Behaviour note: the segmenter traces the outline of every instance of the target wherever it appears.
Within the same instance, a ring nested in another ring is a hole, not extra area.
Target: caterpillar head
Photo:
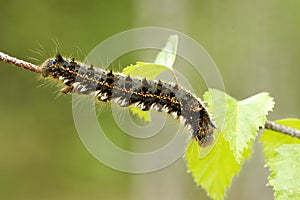
[[[55,79],[57,79],[66,75],[67,75],[67,71],[71,71],[70,70],[75,68],[76,62],[75,64],[74,59],[71,61],[69,61],[65,59],[59,54],[55,57],[57,58],[51,58],[47,60],[43,63],[41,67],[42,69],[42,73],[41,73],[43,77],[51,77]]]

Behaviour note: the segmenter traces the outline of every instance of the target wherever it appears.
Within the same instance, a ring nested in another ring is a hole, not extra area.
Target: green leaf
[[[238,163],[240,160],[245,151],[248,149],[249,145],[255,138],[260,127],[264,126],[268,112],[272,110],[274,103],[273,99],[266,93],[260,93],[244,100],[238,101],[232,97],[220,91],[211,89],[209,92],[205,94],[204,101],[215,100],[212,110],[217,121],[217,127],[222,129],[222,133],[226,141],[230,143],[230,148],[233,152]],[[226,106],[224,109],[224,100]]]
[[[275,198],[284,200],[289,199],[300,200],[300,183],[299,179],[300,175],[300,144],[290,144],[288,145],[283,145],[275,150],[276,155],[268,165],[272,171],[272,173],[269,179],[269,185],[273,186],[275,193]]]
[[[173,66],[176,58],[177,49],[178,45],[178,35],[173,35],[168,38],[168,41],[166,45],[162,51],[158,53],[157,58],[156,56],[155,62],[156,64],[160,64],[168,67],[169,69],[173,70]]]
[[[221,133],[214,147],[211,151],[206,157],[202,159],[199,157],[201,149],[197,142],[193,140],[186,150],[185,156],[187,161],[188,172],[192,173],[195,182],[206,190],[208,194],[212,199],[219,200],[223,199],[225,195],[226,190],[231,184],[232,178],[237,175],[241,168],[241,164],[237,163],[235,158],[231,150],[230,151],[229,143],[225,141]]]
[[[274,190],[275,194],[275,199],[281,200],[282,199],[300,199],[300,159],[300,139],[270,130],[264,130],[260,139],[261,142],[263,142],[263,150],[265,157],[266,162],[266,166],[270,168],[271,172],[269,179],[268,185],[272,186]],[[300,130],[300,119],[284,119],[274,122],[276,123],[298,129]]]
[[[231,185],[232,178],[238,174],[245,159],[250,157],[252,145],[258,129],[265,121],[267,112],[273,107],[273,103],[272,98],[265,93],[262,93],[241,101],[236,100],[225,93],[214,89],[212,89],[204,95],[204,100],[208,106],[209,113],[212,113],[217,129],[213,135],[220,135],[216,140],[215,144],[210,153],[203,158],[201,155],[203,148],[198,145],[197,142],[193,141],[186,150],[186,158],[189,172],[191,172],[197,185],[201,185],[213,199],[223,199],[227,188]]]
[[[260,140],[263,144],[263,149],[266,159],[273,157],[274,157],[275,153],[275,149],[279,147],[284,144],[298,144],[300,139],[293,137],[274,131],[265,129],[262,133]],[[298,119],[294,119],[290,118],[288,119],[284,119],[275,121],[275,123],[294,128],[300,130],[300,120]]]
[[[146,122],[150,122],[150,116],[148,111],[143,111],[140,109],[136,107],[132,106],[130,106],[130,111],[135,115],[136,115],[141,119]]]
[[[154,79],[162,72],[169,69],[167,67],[162,65],[153,63],[138,62],[134,65],[131,65],[125,68],[124,69],[122,73],[127,75],[140,77],[148,79]]]
[[[122,73],[132,76],[136,76],[141,77],[148,79],[154,79],[161,73],[166,70],[173,70],[172,67],[175,61],[176,57],[178,42],[178,37],[177,35],[173,35],[168,38],[168,42],[163,50],[159,52],[155,60],[155,63],[150,63],[138,62],[134,65],[129,66],[124,69]],[[139,109],[132,106],[130,106],[130,108],[131,112],[141,118],[145,121],[150,121],[150,116],[149,111],[143,111]]]

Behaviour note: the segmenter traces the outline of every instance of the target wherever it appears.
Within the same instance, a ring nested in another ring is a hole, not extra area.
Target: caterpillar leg
[[[68,86],[63,88],[59,91],[65,94],[67,94],[72,93],[73,87],[72,86]]]

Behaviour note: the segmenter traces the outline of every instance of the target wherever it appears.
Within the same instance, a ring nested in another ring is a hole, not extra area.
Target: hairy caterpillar
[[[148,80],[137,77],[132,77],[118,73],[93,68],[93,66],[88,66],[84,64],[63,58],[60,54],[56,56],[58,57],[49,59],[42,64],[42,71],[41,73],[43,77],[51,77],[60,81],[66,86],[60,91],[65,94],[72,93],[76,93],[86,95],[94,95],[100,101],[114,101],[122,107],[133,105],[145,111],[151,109],[166,113],[179,120],[187,129],[196,140],[200,146],[204,147],[210,145],[213,141],[213,132],[215,128],[210,116],[200,99],[195,96],[188,91],[177,84],[154,80]]]

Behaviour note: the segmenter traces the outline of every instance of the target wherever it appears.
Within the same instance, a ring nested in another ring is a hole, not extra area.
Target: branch
[[[22,68],[25,69],[38,73],[41,73],[41,68],[38,66],[28,62],[12,57],[4,53],[0,52],[0,61],[1,61],[12,64],[14,65]]]
[[[4,53],[0,52],[0,61],[1,61],[12,64],[19,67],[38,73],[41,73],[41,68],[38,66],[28,62],[12,57]],[[266,121],[264,128],[265,129],[267,129],[282,133],[290,136],[299,138],[300,140],[300,130],[294,129],[293,128],[277,124],[271,121]]]
[[[267,120],[265,124],[265,127],[263,128],[271,130],[285,134],[290,135],[290,136],[300,138],[300,130],[294,129],[290,127],[284,126],[279,124],[273,123],[275,122],[269,121]]]

